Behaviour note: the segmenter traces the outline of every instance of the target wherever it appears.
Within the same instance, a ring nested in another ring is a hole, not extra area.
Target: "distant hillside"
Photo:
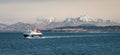
[[[36,24],[38,23],[31,23],[33,24],[19,22],[18,23],[12,24],[7,26],[3,28],[0,28],[0,31],[3,32],[23,32],[29,29],[36,29],[34,28],[39,29],[45,29],[45,27],[43,27],[47,24],[42,23]]]
[[[119,32],[120,34],[120,26],[67,26],[65,27],[60,27],[52,29],[50,30],[52,31],[57,32],[61,31],[59,32]]]
[[[8,25],[0,23],[0,29],[6,27]]]
[[[21,32],[27,30],[29,28],[33,28],[33,26],[29,24],[25,23],[18,22],[18,23],[10,25],[6,27],[1,29],[2,32],[13,32],[16,31],[14,32],[18,31]]]

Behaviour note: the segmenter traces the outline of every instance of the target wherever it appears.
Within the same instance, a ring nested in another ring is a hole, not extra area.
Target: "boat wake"
[[[39,38],[28,38],[31,39],[50,39],[63,38],[74,38],[87,37],[95,37],[95,36],[99,37],[104,36],[108,36],[106,35],[84,35],[78,36],[80,35],[77,35],[73,36],[43,36]]]
[[[50,37],[41,37],[42,39],[51,38],[65,38],[63,37],[52,36]]]
[[[84,37],[82,36],[44,36],[39,39],[45,39],[56,38],[74,38],[77,37],[75,38],[80,37]]]
[[[70,36],[42,36],[44,37],[37,38],[31,37],[26,39],[51,39],[62,38],[70,38]],[[71,35],[71,37],[72,37],[72,36]]]

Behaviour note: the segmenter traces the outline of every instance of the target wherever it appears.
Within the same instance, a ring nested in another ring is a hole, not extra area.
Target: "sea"
[[[24,38],[23,33],[15,32],[17,33],[3,32],[5,33],[0,33],[0,55],[120,55],[120,33],[80,33],[74,32],[76,33],[68,32],[43,32],[43,34],[42,38],[36,39],[30,39]]]

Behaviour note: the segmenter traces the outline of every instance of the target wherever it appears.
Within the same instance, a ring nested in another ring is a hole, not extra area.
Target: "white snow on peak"
[[[47,18],[48,22],[50,22],[50,23],[55,21],[55,18],[54,17],[51,17]]]
[[[81,15],[79,18],[79,20],[86,22],[91,21],[95,21],[94,18],[84,15]]]
[[[38,17],[37,20],[37,22],[43,23],[47,23],[56,22],[56,19],[53,17]]]

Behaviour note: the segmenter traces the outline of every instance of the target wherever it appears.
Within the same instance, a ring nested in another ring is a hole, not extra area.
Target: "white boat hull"
[[[24,32],[24,37],[27,38],[41,38],[42,34],[39,30],[32,30],[30,31],[29,31],[25,33]]]
[[[42,34],[24,34],[24,37],[27,38],[41,38],[42,36]]]

